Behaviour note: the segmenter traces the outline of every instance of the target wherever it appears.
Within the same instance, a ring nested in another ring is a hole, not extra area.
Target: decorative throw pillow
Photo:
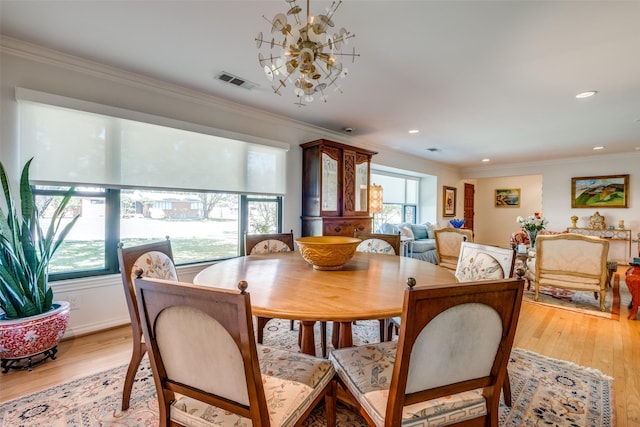
[[[414,239],[414,234],[410,227],[404,226],[399,226],[398,229],[402,237],[408,238],[410,239]]]
[[[429,239],[433,239],[435,238],[435,234],[434,231],[436,228],[436,226],[435,225],[430,223],[431,222],[426,222],[425,225],[427,229],[428,237]]]
[[[424,225],[416,224],[412,224],[411,227],[413,233],[416,240],[423,239],[427,239],[428,237],[427,227]]]

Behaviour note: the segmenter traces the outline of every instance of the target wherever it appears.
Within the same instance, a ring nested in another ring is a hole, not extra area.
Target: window
[[[128,247],[160,240],[170,237],[175,261],[177,265],[234,257],[244,252],[242,247],[244,232],[280,232],[282,219],[282,198],[278,196],[252,196],[218,193],[174,192],[146,190],[125,190],[85,187],[77,187],[65,215],[70,221],[76,214],[81,216],[52,259],[50,270],[52,280],[118,273],[116,249],[119,242]],[[44,229],[49,226],[47,219],[68,187],[44,186],[35,186],[34,193]]]
[[[415,223],[417,220],[417,209],[419,189],[419,179],[415,177],[403,176],[372,170],[371,175],[371,183],[383,186],[383,211],[379,214],[374,214],[374,230],[378,229],[382,223],[399,223],[404,222]]]

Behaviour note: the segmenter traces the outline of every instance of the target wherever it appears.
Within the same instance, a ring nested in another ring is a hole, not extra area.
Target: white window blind
[[[282,195],[286,192],[286,160],[287,144],[245,136],[219,136],[215,134],[229,134],[222,131],[163,118],[24,89],[16,89],[16,97],[20,104],[20,154],[23,162],[34,156],[31,171],[31,179],[36,182],[103,185],[122,188],[133,187],[145,187],[165,189],[213,190],[227,192]]]

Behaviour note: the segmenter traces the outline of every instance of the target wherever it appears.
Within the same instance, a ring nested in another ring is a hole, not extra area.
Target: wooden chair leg
[[[141,341],[141,337],[135,338],[134,336],[134,341],[132,355],[125,377],[121,406],[122,411],[129,409],[130,403],[130,399],[134,380],[142,359],[146,352],[146,345]]]
[[[294,329],[294,322],[296,321],[292,320],[290,322],[290,331],[293,331]]]
[[[502,387],[503,391],[503,396],[505,405],[509,407],[513,406],[512,405],[512,397],[510,383],[509,375],[507,370],[505,375],[505,379]]]
[[[336,411],[337,389],[337,385],[336,380],[332,380],[330,386],[329,390],[325,396],[325,409],[326,415],[327,427],[336,427]]]

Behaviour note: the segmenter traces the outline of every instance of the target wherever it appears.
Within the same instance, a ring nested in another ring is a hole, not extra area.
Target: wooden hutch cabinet
[[[329,235],[353,236],[356,229],[362,232],[371,232],[372,220],[369,210],[370,161],[375,152],[327,140],[321,139],[303,144],[302,199],[302,236]]]

